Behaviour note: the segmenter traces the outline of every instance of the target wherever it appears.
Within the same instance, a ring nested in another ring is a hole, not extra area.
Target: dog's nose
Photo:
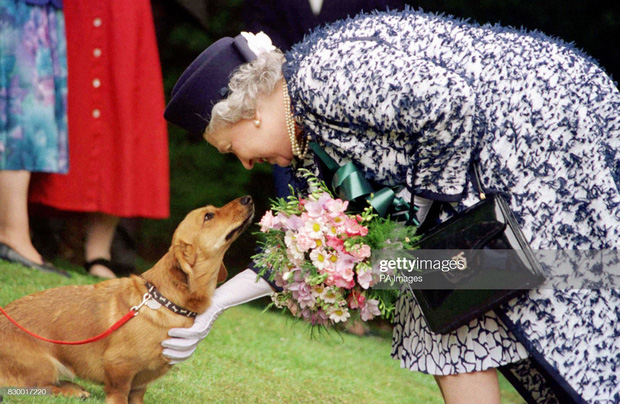
[[[240,199],[240,203],[243,205],[248,205],[252,203],[252,197],[248,195],[246,196],[245,196]]]

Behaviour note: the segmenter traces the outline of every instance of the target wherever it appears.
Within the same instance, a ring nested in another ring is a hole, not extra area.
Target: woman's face
[[[259,99],[255,119],[244,119],[236,123],[223,127],[206,137],[207,141],[222,153],[234,153],[246,169],[252,169],[255,163],[263,163],[276,164],[283,167],[290,165],[293,158],[290,140],[288,136],[284,112],[284,104],[281,84],[278,84],[272,94]],[[255,125],[255,120],[260,121],[260,126]]]

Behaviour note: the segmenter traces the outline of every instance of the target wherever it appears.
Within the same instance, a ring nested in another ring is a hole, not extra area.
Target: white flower
[[[273,45],[270,37],[261,31],[257,34],[246,32],[241,32],[241,34],[247,41],[249,49],[258,57],[260,55],[264,53],[272,51],[276,49]]]
[[[318,270],[322,270],[326,268],[326,267],[330,265],[329,260],[329,254],[322,248],[314,248],[310,253],[310,258],[313,264]]]
[[[342,307],[337,307],[330,310],[329,314],[329,318],[336,323],[341,322],[345,322],[350,316],[350,314],[346,306]]]
[[[316,241],[316,240],[323,239],[327,229],[325,225],[322,221],[313,219],[308,219],[305,223],[303,228],[301,229],[301,233],[307,236]]]
[[[339,295],[335,289],[333,288],[326,288],[320,295],[321,298],[324,302],[329,303],[336,303],[339,297]]]
[[[322,298],[325,292],[325,287],[323,284],[319,284],[312,287],[312,293],[313,297],[317,298],[320,297]]]

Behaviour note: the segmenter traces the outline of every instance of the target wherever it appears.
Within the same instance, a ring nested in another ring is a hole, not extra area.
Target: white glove
[[[199,342],[207,336],[213,323],[223,311],[231,307],[271,294],[273,290],[267,281],[262,278],[257,279],[257,274],[250,269],[246,269],[217,288],[212,297],[211,306],[203,313],[196,316],[193,326],[189,328],[174,328],[169,331],[168,335],[175,338],[168,339],[162,342],[164,356],[170,360],[170,364],[175,364],[185,360],[193,354]]]

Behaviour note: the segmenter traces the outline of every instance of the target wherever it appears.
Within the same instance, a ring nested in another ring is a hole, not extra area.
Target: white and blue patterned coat
[[[612,81],[594,61],[571,46],[538,33],[486,25],[482,26],[447,17],[411,11],[365,15],[318,29],[286,54],[285,76],[297,119],[307,134],[341,165],[352,160],[369,179],[388,186],[405,185],[417,195],[435,200],[458,202],[459,209],[477,202],[467,173],[472,159],[478,160],[486,190],[509,193],[510,203],[533,249],[618,249],[620,242],[620,93]],[[415,302],[402,298],[395,327],[393,354],[405,367],[433,374],[454,374],[502,366],[509,379],[524,386],[524,395],[530,402],[620,402],[618,371],[620,367],[620,296],[617,290],[557,290],[542,287],[508,303],[499,319],[493,312],[448,335],[435,335],[426,327]],[[314,161],[309,157],[299,165],[311,167]],[[411,184],[412,170],[416,170],[415,184]],[[557,398],[548,388],[557,388]]]

